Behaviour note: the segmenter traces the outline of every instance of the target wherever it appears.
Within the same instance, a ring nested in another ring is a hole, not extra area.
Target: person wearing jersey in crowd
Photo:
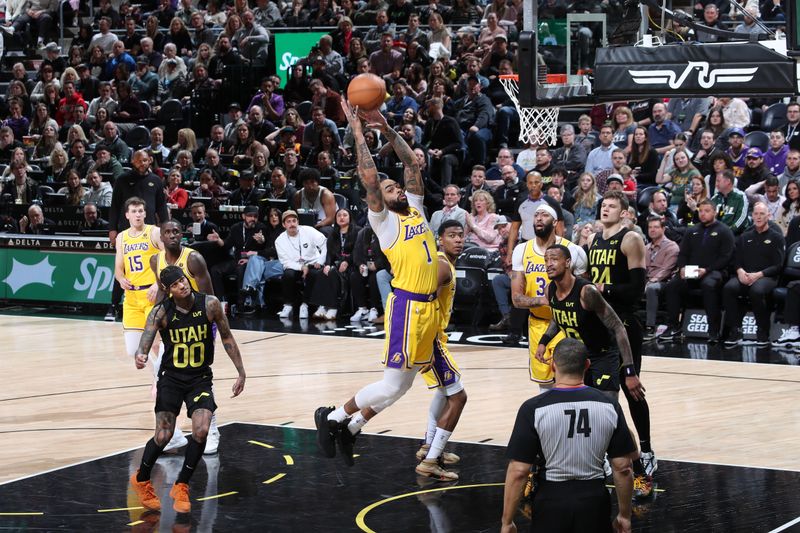
[[[581,277],[587,270],[587,258],[583,249],[566,239],[556,235],[555,228],[557,221],[556,211],[547,203],[542,202],[535,209],[532,223],[534,235],[532,239],[517,245],[513,250],[512,263],[511,298],[515,308],[528,310],[529,368],[530,379],[538,383],[541,388],[551,388],[554,377],[551,365],[539,362],[535,356],[539,341],[552,320],[552,315],[548,303],[546,290],[550,280],[546,273],[544,257],[545,250],[552,244],[562,244],[570,249],[574,274]],[[565,336],[559,331],[547,345],[546,359],[550,359],[555,346]]]
[[[160,501],[150,481],[152,468],[175,430],[175,421],[182,404],[186,403],[187,413],[192,420],[192,431],[185,454],[184,464],[170,492],[174,510],[179,513],[191,512],[188,483],[204,451],[211,418],[217,406],[214,399],[211,367],[214,361],[214,338],[211,327],[216,323],[224,348],[237,370],[238,376],[232,387],[233,398],[243,392],[246,376],[240,353],[219,300],[214,296],[195,292],[181,267],[171,265],[161,270],[160,281],[169,295],[159,302],[148,315],[146,327],[137,350],[135,364],[138,369],[144,368],[156,333],[160,333],[165,345],[165,352],[159,371],[158,390],[155,409],[156,417],[155,435],[146,444],[139,469],[130,477],[130,484],[144,508],[154,511],[160,510]]]
[[[368,421],[361,409],[372,409],[376,414],[394,403],[409,390],[419,368],[432,362],[434,341],[438,330],[436,291],[438,287],[438,263],[435,259],[435,238],[423,214],[424,188],[419,164],[414,153],[398,133],[389,127],[384,117],[376,110],[361,114],[370,129],[377,129],[387,138],[404,166],[405,191],[392,179],[379,180],[377,169],[364,138],[363,127],[357,111],[344,101],[343,107],[354,136],[358,162],[358,174],[365,189],[369,212],[369,221],[392,268],[394,292],[388,296],[385,315],[386,333],[383,362],[384,368],[383,379],[361,389],[342,406],[336,408],[322,406],[315,411],[315,418],[319,447],[326,457],[335,457],[337,440],[346,464],[353,465],[353,445],[356,436]],[[419,473],[442,479],[452,479],[439,465],[423,462],[415,469]]]
[[[617,191],[606,191],[601,202],[600,219],[603,228],[602,232],[590,236],[588,244],[589,269],[592,282],[608,303],[616,310],[625,327],[632,354],[635,373],[639,375],[641,371],[643,330],[636,313],[644,293],[646,272],[644,239],[637,233],[623,226],[623,214],[629,207],[627,196]],[[646,498],[652,494],[652,476],[657,468],[657,461],[650,443],[650,412],[646,400],[635,401],[624,386],[623,392],[627,399],[632,419],[638,433],[641,450],[641,461],[634,461],[635,486],[634,493],[637,498]],[[625,381],[622,374],[619,381]]]
[[[590,364],[586,347],[576,339],[564,339],[554,349],[555,388],[528,400],[520,407],[507,449],[508,465],[505,483],[501,533],[517,532],[513,519],[517,513],[526,476],[532,467],[537,466],[537,489],[534,495],[531,518],[531,531],[570,533],[631,533],[631,501],[633,482],[631,459],[637,451],[619,403],[584,384],[584,375]],[[612,526],[610,492],[606,487],[603,469],[603,457],[607,453],[612,466],[618,507],[618,512]]]
[[[200,253],[182,245],[181,241],[183,228],[180,222],[172,219],[161,224],[161,234],[164,250],[150,257],[150,267],[158,280],[164,268],[174,265],[182,269],[190,284],[193,291],[213,295],[213,286],[205,260]],[[219,433],[215,413],[212,417],[204,454],[211,455],[217,452],[219,441]],[[163,344],[158,356],[153,358],[153,366],[159,367],[163,353]],[[155,301],[160,301],[166,294],[165,290],[160,286]],[[175,435],[180,435],[181,445],[185,445],[187,442],[180,429],[176,428]],[[216,337],[216,331],[212,326],[212,334]]]
[[[551,281],[547,293],[553,319],[541,339],[536,352],[536,358],[541,362],[549,362],[544,359],[546,347],[560,330],[566,337],[581,340],[587,347],[591,364],[586,374],[585,383],[616,399],[620,384],[620,367],[619,360],[621,355],[625,385],[635,400],[643,399],[645,390],[635,372],[630,346],[622,321],[591,282],[582,278],[576,278],[571,271],[571,254],[568,248],[560,243],[548,247],[545,253],[546,272]]]

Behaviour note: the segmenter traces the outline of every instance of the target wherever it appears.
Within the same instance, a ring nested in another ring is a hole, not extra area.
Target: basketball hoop
[[[500,75],[499,78],[506,92],[514,104],[520,116],[520,140],[526,144],[547,145],[556,145],[557,131],[558,117],[560,108],[556,106],[550,107],[527,107],[521,106],[518,98],[519,92],[518,75]]]

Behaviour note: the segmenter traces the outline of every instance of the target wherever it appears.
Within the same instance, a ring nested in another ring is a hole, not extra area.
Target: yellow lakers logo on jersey
[[[425,222],[420,223],[412,226],[410,225],[405,227],[405,233],[404,240],[408,240],[418,235],[422,235],[427,231],[427,226]]]
[[[539,263],[529,262],[526,267],[525,273],[528,274],[532,273],[537,272],[537,273],[546,272],[545,264]]]
[[[450,370],[446,370],[444,374],[444,381],[448,381],[452,379],[453,378],[453,374]]]
[[[402,354],[399,352],[397,352],[392,355],[391,360],[392,363],[400,363],[402,360]]]
[[[127,254],[136,251],[145,251],[149,250],[150,246],[149,242],[138,242],[136,243],[124,244],[123,253]]]

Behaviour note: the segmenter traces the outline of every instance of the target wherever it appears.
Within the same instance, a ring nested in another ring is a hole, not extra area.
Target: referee
[[[586,347],[579,340],[566,338],[556,346],[553,359],[555,374],[554,388],[523,403],[519,411],[507,450],[509,462],[505,484],[501,533],[516,532],[516,526],[513,522],[531,466],[537,463],[536,484],[534,490],[530,531],[590,533],[631,532],[631,502],[633,486],[632,461],[637,451],[618,402],[599,391],[584,385],[584,374],[589,366]],[[605,487],[603,463],[606,452],[612,465],[619,510],[612,529],[610,496]]]

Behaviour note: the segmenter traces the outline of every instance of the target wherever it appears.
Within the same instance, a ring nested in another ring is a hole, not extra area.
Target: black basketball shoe
[[[353,453],[354,443],[359,432],[353,435],[348,428],[348,425],[351,419],[347,418],[343,422],[339,424],[337,439],[339,444],[339,449],[346,465],[353,467],[354,463]]]
[[[323,406],[318,408],[315,412],[314,417],[317,430],[317,441],[319,449],[325,457],[332,458],[336,456],[336,446],[335,444],[339,426],[337,422],[327,418],[330,413],[334,411],[334,407],[327,407]]]

